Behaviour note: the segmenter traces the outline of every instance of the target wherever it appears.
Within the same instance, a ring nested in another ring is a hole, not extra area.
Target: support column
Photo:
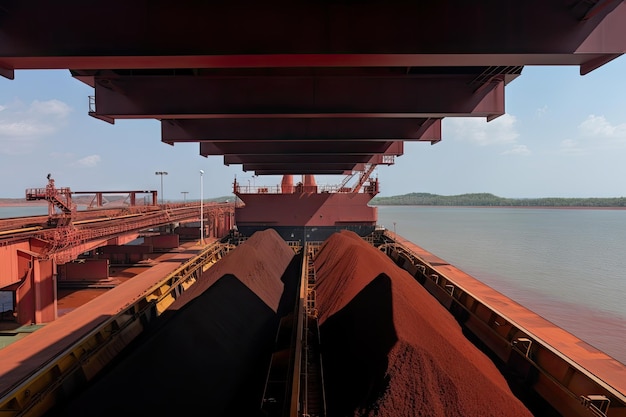
[[[17,315],[16,319],[19,324],[40,324],[54,321],[57,316],[57,302],[56,280],[54,272],[54,264],[52,260],[40,260],[30,253],[24,252],[18,250],[18,269],[25,272],[23,274],[24,278],[15,291],[15,307]]]

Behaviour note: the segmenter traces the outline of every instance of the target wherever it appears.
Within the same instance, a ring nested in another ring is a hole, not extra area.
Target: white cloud
[[[526,145],[515,145],[512,149],[502,152],[503,155],[521,155],[525,156],[531,154],[531,152]]]
[[[11,155],[30,153],[36,148],[40,139],[57,131],[64,126],[71,109],[68,105],[61,101],[55,99],[46,101],[34,101],[27,107],[22,103],[17,101],[4,105],[0,105],[1,114],[0,119],[0,153]]]
[[[447,128],[443,137],[450,135],[452,139],[469,142],[476,145],[481,146],[502,145],[515,143],[519,135],[515,129],[516,117],[508,114],[505,114],[488,123],[485,119],[476,117],[468,118],[445,118],[443,122],[447,121]]]
[[[579,126],[581,133],[585,136],[592,136],[621,139],[626,140],[626,123],[616,125],[612,125],[604,116],[589,115]]]
[[[102,158],[98,155],[89,155],[76,161],[76,165],[82,166],[85,167],[94,167],[98,165]]]
[[[11,121],[7,120],[0,120],[0,138],[7,137],[19,137],[45,135],[54,131],[49,125],[34,123],[30,121],[26,120]]]
[[[576,153],[576,154],[596,151],[599,149],[610,150],[623,149],[626,145],[626,123],[612,125],[604,116],[598,116],[591,114],[583,122],[578,125],[579,137],[571,143],[562,144],[562,151],[569,154]]]
[[[46,101],[42,101],[34,100],[29,109],[29,114],[42,115],[48,115],[55,116],[62,119],[68,116],[71,111],[71,107],[61,101],[54,99]]]

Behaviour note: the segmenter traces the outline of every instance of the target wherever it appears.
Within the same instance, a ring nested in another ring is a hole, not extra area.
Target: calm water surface
[[[379,223],[391,231],[395,227],[398,234],[440,257],[552,322],[626,364],[626,283],[626,210],[528,209],[502,208],[378,206]]]
[[[0,207],[0,218],[22,217],[26,216],[47,215],[48,213],[48,205],[32,205],[34,206],[16,207]]]

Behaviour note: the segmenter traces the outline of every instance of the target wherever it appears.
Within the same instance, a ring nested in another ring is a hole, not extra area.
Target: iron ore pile
[[[52,415],[64,416],[196,416],[224,416],[255,415],[259,412],[267,369],[279,319],[277,314],[285,285],[281,279],[292,262],[295,253],[272,229],[257,233],[205,272],[199,280],[181,295],[159,319],[159,324],[98,380],[92,384],[78,397],[61,409],[54,411]]]
[[[398,267],[383,253],[367,243],[353,232],[343,231],[334,234],[324,242],[314,261],[327,412],[328,417],[363,416],[398,417],[406,416],[451,417],[493,416],[533,417],[510,390],[504,378],[487,356],[465,338],[457,322],[413,277]],[[153,415],[262,416],[261,406],[265,381],[281,318],[294,311],[301,259],[273,229],[256,233],[202,274],[201,278],[181,295],[147,332],[116,358],[111,366],[76,398],[49,414],[53,416],[124,416]]]
[[[321,247],[315,261],[321,345],[329,416],[378,416],[391,417],[414,416],[443,417],[458,416],[531,417],[531,413],[510,390],[506,381],[493,362],[464,336],[458,323],[414,278],[397,266],[385,255],[352,232],[340,232],[332,235]]]

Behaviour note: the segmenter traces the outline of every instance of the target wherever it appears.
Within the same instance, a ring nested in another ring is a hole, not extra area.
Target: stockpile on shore
[[[527,416],[533,416],[510,390],[504,378],[489,359],[465,338],[457,322],[414,278],[398,267],[384,254],[365,242],[353,232],[343,231],[334,234],[325,242],[315,259],[317,294],[328,409],[328,416],[384,416],[388,417],[413,416],[445,417],[456,416]]]
[[[108,372],[63,409],[54,411],[51,415],[70,416],[209,415],[214,416],[251,415],[260,408],[263,387],[279,319],[277,313],[284,285],[282,279],[294,256],[294,251],[271,229],[255,234],[203,274],[200,280],[182,294],[159,319],[156,327]]]

